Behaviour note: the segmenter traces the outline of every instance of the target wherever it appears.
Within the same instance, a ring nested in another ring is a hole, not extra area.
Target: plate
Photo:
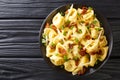
[[[69,76],[78,77],[85,76],[89,75],[97,71],[106,63],[109,58],[110,57],[113,45],[113,38],[112,31],[109,24],[108,23],[108,22],[104,16],[94,8],[95,7],[89,6],[92,7],[95,13],[98,20],[100,21],[101,25],[104,29],[104,35],[106,36],[108,43],[108,48],[109,46],[108,53],[106,59],[102,62],[99,63],[93,67],[89,67],[85,74],[84,75],[80,75],[80,76],[79,75],[75,75],[73,76],[72,73],[70,73],[64,70],[65,69],[61,69],[61,68],[56,66],[51,63],[50,59],[46,57],[46,48],[42,43],[42,34],[45,27],[46,22],[51,23],[54,16],[56,14],[59,12],[64,12],[68,9],[69,9],[72,4],[65,4],[67,5],[63,5],[53,10],[46,18],[43,22],[40,28],[39,38],[40,40],[39,39],[40,47],[40,51],[43,56],[44,59],[49,65],[50,66],[55,70],[59,72],[60,73],[65,74],[63,75]],[[75,4],[73,4],[73,7],[77,9],[77,8],[81,8],[83,6],[90,7],[87,5]]]

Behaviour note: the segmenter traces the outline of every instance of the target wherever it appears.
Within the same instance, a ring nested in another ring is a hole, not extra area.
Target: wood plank
[[[120,14],[119,16],[120,12],[119,13],[120,9],[120,1],[116,0],[118,1],[113,0],[109,1],[110,0],[103,1],[105,0],[98,1],[90,0],[92,1],[86,0],[73,0],[75,1],[71,0],[46,0],[48,1],[44,0],[46,1],[42,0],[18,0],[20,1],[16,0],[1,0],[0,3],[0,18],[44,18],[54,9],[59,6],[60,6],[64,4],[71,3],[76,3],[74,2],[78,3],[91,5],[95,7],[95,8],[99,10],[108,18],[120,18]]]
[[[80,79],[85,80],[119,80],[120,76],[119,77],[120,71],[120,59],[111,59],[97,72],[96,72],[93,74],[89,76],[87,76],[83,78],[76,79],[70,76],[64,76],[64,74],[58,72],[53,70],[54,69],[50,68],[42,58],[0,58],[0,79],[3,80],[49,80],[47,79],[56,80],[67,80],[65,79],[72,80],[82,80]]]
[[[44,19],[3,19],[1,20],[0,21],[0,56],[3,57],[42,57],[42,56],[40,52],[39,45],[39,30],[42,23]],[[119,26],[120,24],[120,20],[115,19],[115,20],[108,19],[109,22],[111,26],[113,32],[114,42],[114,46],[113,51],[111,57],[120,56],[120,54],[118,54],[120,49],[120,43],[119,45],[120,41],[120,36],[117,35],[120,35],[120,30]]]

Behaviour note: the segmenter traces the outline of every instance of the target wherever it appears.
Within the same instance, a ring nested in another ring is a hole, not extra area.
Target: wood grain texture
[[[3,19],[1,20],[0,21],[0,56],[3,57],[42,57],[41,52],[40,54],[39,43],[39,33],[40,27],[44,19]],[[114,40],[114,45],[112,57],[119,56],[120,56],[120,54],[118,53],[120,49],[120,43],[119,45],[120,40],[120,36],[116,36],[119,35],[120,35],[120,30],[119,26],[120,24],[120,20],[114,20],[108,19],[109,22],[111,26],[110,27],[112,28]]]
[[[120,1],[118,0],[112,0],[114,1],[110,0],[112,1],[108,0],[104,1],[105,0],[96,0],[98,1],[90,0],[92,1],[86,0],[0,0],[0,18],[45,18],[51,11],[59,6],[70,3],[74,3],[87,4],[93,6],[97,9],[101,11],[107,18],[120,18],[120,7],[119,9],[120,5]]]
[[[0,80],[49,80],[47,79],[52,80],[82,80],[80,79],[89,80],[87,79],[92,80],[119,80],[120,76],[119,77],[120,71],[120,59],[111,59],[97,72],[96,72],[88,77],[89,76],[82,78],[76,79],[71,76],[65,76],[59,72],[55,71],[47,65],[45,61],[41,58],[0,58]]]

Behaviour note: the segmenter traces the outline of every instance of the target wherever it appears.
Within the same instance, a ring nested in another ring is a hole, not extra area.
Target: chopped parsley
[[[46,41],[43,37],[42,42],[44,45],[45,47],[46,45]]]
[[[42,42],[42,43],[46,43],[46,41],[43,37]]]
[[[68,48],[68,52],[72,51],[70,50],[72,49]]]
[[[56,44],[52,42],[51,42],[50,46],[52,50],[53,49],[56,47]]]
[[[79,16],[82,14],[78,13],[76,14]]]
[[[79,42],[78,38],[75,38],[75,42],[78,43]]]
[[[89,28],[90,30],[90,26],[86,26],[88,30]]]
[[[60,12],[61,16],[64,16],[64,13],[62,12]]]
[[[82,47],[80,44],[78,47],[81,51]]]
[[[101,31],[103,29],[101,28],[94,28],[98,31]]]
[[[75,26],[71,26],[70,29],[73,29],[74,27]]]
[[[55,56],[58,56],[58,53],[56,53]]]
[[[46,38],[46,34],[42,34],[42,37],[45,38]]]
[[[96,24],[97,22],[97,20],[92,21],[93,24]]]
[[[82,33],[82,30],[80,29],[78,29],[78,33]]]
[[[70,22],[68,19],[65,23],[65,26],[67,26],[71,23]]]
[[[76,61],[79,59],[76,55],[73,59]]]
[[[65,27],[64,25],[63,25],[59,28],[63,30]]]
[[[64,31],[63,34],[65,37],[67,35],[67,31]]]
[[[53,24],[51,24],[50,27],[51,29],[53,26]]]
[[[80,23],[85,23],[85,21],[81,21]]]
[[[67,55],[64,55],[63,57],[64,61],[68,61],[68,59]]]

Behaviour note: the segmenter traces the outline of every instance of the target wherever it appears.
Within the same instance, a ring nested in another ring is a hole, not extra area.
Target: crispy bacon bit
[[[85,26],[88,26],[90,24],[87,22],[85,22]]]
[[[79,51],[79,53],[82,57],[83,56],[86,54],[86,50],[83,49]]]
[[[64,14],[68,14],[68,10],[64,12],[66,13]]]
[[[71,23],[70,23],[67,25],[66,26],[70,28],[70,27],[74,27],[73,26],[77,28],[77,23],[73,22]]]
[[[73,22],[69,25],[72,26],[73,26],[77,27],[77,23]]]
[[[90,55],[94,55],[98,52],[91,52]]]
[[[79,64],[79,60],[76,60],[75,63],[76,66],[80,65]]]
[[[103,41],[105,39],[101,37],[100,40],[101,41]]]
[[[55,49],[56,48],[56,44],[52,43],[51,43],[50,47],[51,49]]]
[[[102,51],[100,49],[97,53],[98,55],[102,55]]]
[[[84,67],[83,66],[83,70],[78,71],[78,75],[82,75],[86,72],[86,68]]]
[[[82,11],[83,10],[81,14],[85,14],[87,11],[87,7],[82,7]]]
[[[51,25],[48,23],[46,23],[45,27],[47,28],[51,28],[57,32],[57,29],[55,25],[51,24]]]
[[[58,48],[59,52],[60,53],[64,55],[66,54],[66,50],[62,48]]]
[[[100,50],[96,52],[94,51],[89,54],[91,55],[96,55],[94,54],[102,55],[102,51]]]
[[[55,46],[50,46],[51,49],[55,49]]]
[[[46,23],[45,27],[48,28],[50,27],[49,23]]]
[[[71,50],[75,44],[70,44],[68,45]]]
[[[85,39],[90,40],[91,39],[90,35],[86,35],[85,38]]]
[[[52,24],[51,27],[54,31],[55,30],[56,33],[57,31],[57,30],[56,26]]]
[[[68,40],[71,39],[71,35],[70,37],[69,35]]]
[[[96,26],[93,24],[91,24],[90,27],[93,28]]]

